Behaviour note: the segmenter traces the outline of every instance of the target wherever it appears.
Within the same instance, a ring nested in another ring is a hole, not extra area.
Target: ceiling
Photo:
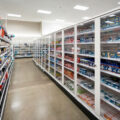
[[[19,18],[8,17],[8,19],[15,19],[29,21],[37,21],[35,22],[44,21],[55,21],[55,19],[63,19],[67,22],[74,23],[84,20],[81,18],[86,16],[88,17],[92,17],[110,10],[115,8],[119,6],[117,3],[120,2],[120,0],[0,0],[0,15],[2,18],[6,18],[6,16],[8,13],[21,14],[22,16],[23,17]],[[74,10],[73,7],[78,4],[79,5],[87,6],[90,8],[86,11],[84,11]],[[48,15],[45,15],[37,13],[38,8],[39,9],[48,10],[52,11],[52,14]]]

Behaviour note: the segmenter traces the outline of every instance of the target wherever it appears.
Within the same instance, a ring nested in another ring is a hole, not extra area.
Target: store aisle
[[[15,61],[15,69],[12,76],[10,88],[8,94],[6,106],[4,115],[3,120],[88,120],[88,119],[84,113],[80,111],[80,110],[55,84],[42,72],[35,66],[32,60],[33,59],[18,59],[16,60]]]

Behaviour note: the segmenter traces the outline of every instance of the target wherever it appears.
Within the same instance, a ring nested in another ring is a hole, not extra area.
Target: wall
[[[60,22],[62,23],[58,22],[53,22],[43,21],[42,24],[42,35],[45,35],[58,30],[71,25],[74,23],[68,23]]]
[[[41,24],[40,22],[34,22],[22,21],[12,20],[8,20],[7,23],[7,30],[9,34],[14,34],[16,37],[11,41],[15,44],[16,43],[22,43],[31,42],[38,38],[39,37],[40,37],[42,31]]]

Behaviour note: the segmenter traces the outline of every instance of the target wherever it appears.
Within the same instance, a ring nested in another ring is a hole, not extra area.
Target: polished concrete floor
[[[18,59],[16,60],[15,61],[15,66],[12,77],[10,87],[8,94],[7,101],[3,118],[3,120],[89,120],[83,112],[66,96],[50,79],[42,72],[36,67],[32,61],[32,59]]]

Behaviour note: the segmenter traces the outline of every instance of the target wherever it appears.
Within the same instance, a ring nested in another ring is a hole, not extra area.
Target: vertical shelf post
[[[75,25],[74,28],[74,82],[75,86],[74,91],[75,89],[75,95],[77,95],[77,25]]]
[[[54,33],[54,77],[56,77],[56,33]]]
[[[95,21],[95,66],[96,64],[95,69],[95,111],[98,116],[100,116],[100,76],[101,78],[100,73],[100,61],[101,61],[100,57],[101,53],[100,48],[100,18],[96,18]]]
[[[62,30],[62,84],[64,84],[64,30]]]
[[[48,71],[50,74],[50,35],[48,38],[48,61],[49,59],[48,64]]]

